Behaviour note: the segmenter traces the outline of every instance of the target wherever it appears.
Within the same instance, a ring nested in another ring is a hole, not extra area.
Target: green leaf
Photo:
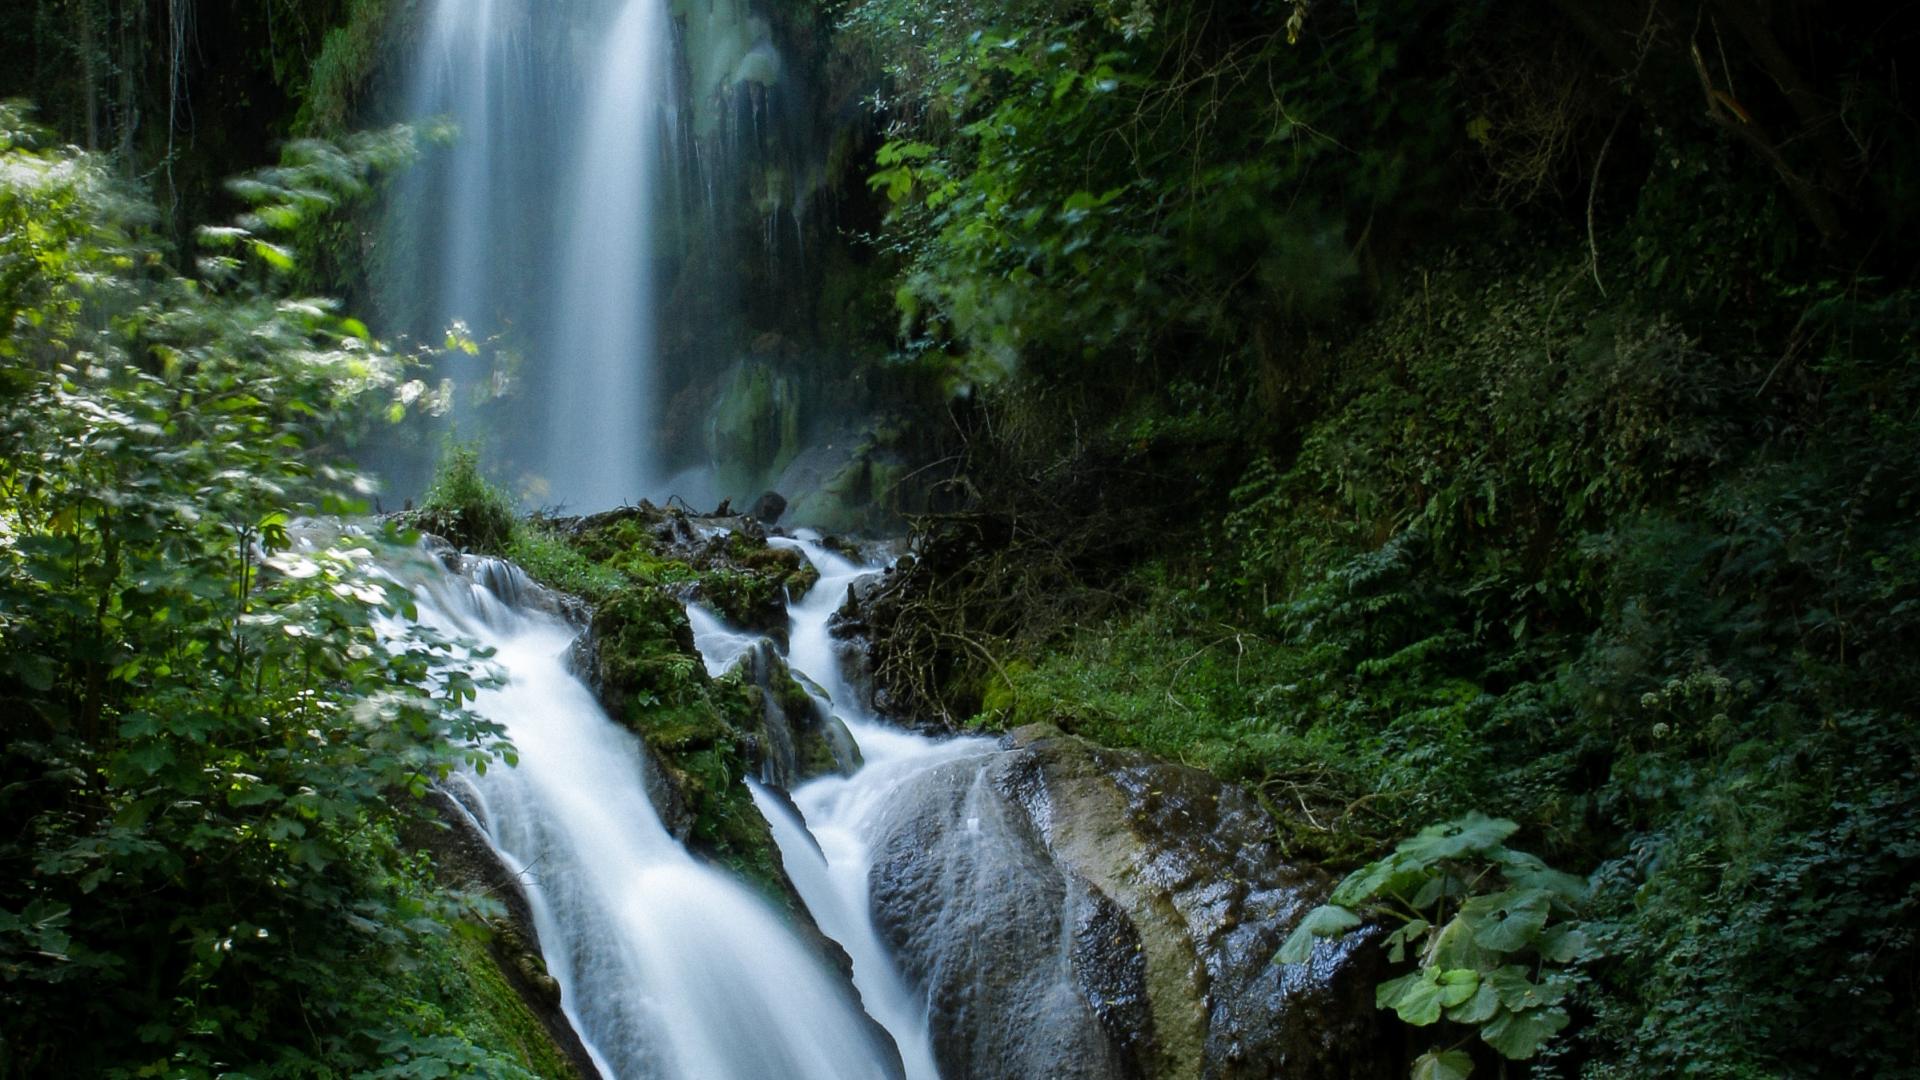
[[[1479,1024],[1491,1019],[1500,1009],[1500,999],[1495,987],[1489,982],[1483,979],[1473,996],[1465,1001],[1446,1010],[1447,1019],[1460,1023]]]
[[[1512,1010],[1518,1011],[1558,1004],[1572,991],[1572,980],[1562,975],[1548,974],[1538,984],[1530,979],[1526,970],[1518,965],[1507,965],[1487,975],[1486,982],[1494,987],[1501,1004]]]
[[[1407,1023],[1419,1026],[1431,1025],[1440,1018],[1443,1009],[1463,1003],[1474,995],[1479,985],[1479,972],[1466,969],[1443,970],[1436,967],[1427,967],[1405,976],[1382,983],[1376,990],[1376,1007],[1391,1008]]]
[[[1276,956],[1277,963],[1302,963],[1310,958],[1316,938],[1336,937],[1362,924],[1361,918],[1349,909],[1328,903],[1316,908],[1307,914],[1293,931]]]
[[[1432,927],[1426,919],[1415,919],[1408,922],[1388,936],[1385,943],[1389,950],[1389,958],[1394,964],[1404,961],[1406,948],[1416,942]]]
[[[1476,812],[1443,824],[1429,827],[1397,846],[1396,853],[1423,865],[1473,854],[1486,854],[1497,848],[1518,829],[1518,824],[1510,820],[1489,818]]]
[[[1506,1058],[1518,1060],[1530,1059],[1547,1040],[1565,1028],[1571,1020],[1565,1010],[1557,1007],[1531,1009],[1520,1013],[1505,1011],[1481,1029],[1481,1038]]]
[[[1577,904],[1585,900],[1590,890],[1588,882],[1578,876],[1549,868],[1542,860],[1530,854],[1502,849],[1492,854],[1493,860],[1500,864],[1509,883],[1514,887],[1544,890],[1569,904]]]
[[[1430,1051],[1414,1061],[1411,1073],[1411,1080],[1467,1080],[1472,1070],[1471,1055],[1459,1050]]]
[[[1545,926],[1552,896],[1544,890],[1509,889],[1499,893],[1474,898],[1463,904],[1460,916],[1481,946],[1501,952],[1514,952],[1528,945]]]
[[[285,272],[294,269],[295,261],[290,251],[283,247],[263,240],[256,239],[250,244],[257,255],[271,267],[277,271]]]
[[[173,762],[175,756],[171,747],[165,741],[155,740],[137,744],[127,749],[123,755],[125,760],[148,775],[156,773]]]
[[[1412,898],[1411,905],[1417,909],[1424,910],[1431,907],[1449,895],[1457,895],[1461,892],[1460,883],[1453,875],[1441,873],[1428,878]]]
[[[1396,853],[1359,868],[1341,881],[1329,898],[1331,903],[1355,908],[1378,895],[1407,896],[1419,891],[1432,872],[1425,867],[1413,864]]]
[[[1436,933],[1429,948],[1428,962],[1444,968],[1472,968],[1476,970],[1488,969],[1499,963],[1499,955],[1482,946],[1464,919],[1457,915]]]
[[[1563,923],[1544,930],[1535,942],[1536,948],[1544,959],[1557,963],[1572,963],[1595,955],[1596,949],[1589,936],[1577,926]]]

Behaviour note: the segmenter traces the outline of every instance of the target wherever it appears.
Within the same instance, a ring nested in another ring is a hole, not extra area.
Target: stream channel
[[[413,582],[420,621],[490,648],[506,682],[480,692],[473,708],[505,727],[519,764],[456,777],[459,800],[524,887],[549,971],[561,986],[565,1012],[603,1074],[612,1078],[855,1080],[867,1077],[938,1078],[929,1034],[926,997],[904,980],[873,924],[868,896],[872,833],[903,783],[937,765],[996,753],[993,741],[970,737],[935,740],[892,727],[862,709],[844,675],[826,623],[854,580],[875,570],[831,553],[810,537],[772,541],[799,550],[821,572],[818,584],[790,606],[788,661],[820,708],[830,710],[857,743],[862,764],[851,776],[829,775],[798,786],[789,801],[755,782],[755,801],[769,820],[791,877],[817,924],[852,957],[852,987],[785,924],[772,906],[745,885],[688,853],[665,829],[645,788],[644,750],[637,737],[613,722],[567,662],[577,631],[519,568],[497,559],[467,559],[465,571],[418,569]],[[698,606],[688,611],[709,674],[719,674],[760,646],[761,636],[732,629]],[[969,819],[972,842],[991,847],[996,838]]]

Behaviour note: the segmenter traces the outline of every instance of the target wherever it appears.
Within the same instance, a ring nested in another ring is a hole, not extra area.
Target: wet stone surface
[[[1011,734],[999,752],[930,770],[902,792],[881,833],[872,878],[875,923],[898,952],[908,976],[929,988],[940,1064],[950,1077],[1349,1078],[1398,1075],[1397,1060],[1371,999],[1380,954],[1368,932],[1320,948],[1309,965],[1275,966],[1272,957],[1300,917],[1323,899],[1331,884],[1323,874],[1286,864],[1262,809],[1246,792],[1195,769],[1096,747],[1045,728]]]

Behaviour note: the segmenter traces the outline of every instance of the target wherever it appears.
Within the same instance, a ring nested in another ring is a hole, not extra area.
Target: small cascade
[[[469,559],[466,573],[452,573],[428,559],[401,572],[416,596],[419,621],[494,649],[493,662],[507,674],[506,685],[481,691],[473,708],[504,726],[517,749],[519,764],[461,777],[462,799],[507,865],[524,883],[549,970],[560,985],[566,1012],[606,1077],[651,1080],[847,1080],[898,1076],[898,1056],[861,1010],[852,990],[798,941],[765,903],[726,875],[695,860],[664,830],[644,789],[640,746],[633,735],[614,724],[565,663],[574,632],[519,569],[496,559]]]
[[[790,877],[823,932],[845,948],[853,960],[854,979],[870,1014],[886,1028],[900,1048],[909,1080],[937,1080],[938,1073],[929,1032],[926,997],[903,978],[873,922],[869,892],[873,834],[899,791],[913,779],[946,763],[993,752],[992,740],[969,737],[938,741],[891,727],[864,711],[844,675],[839,647],[828,631],[828,621],[853,581],[876,570],[834,554],[812,539],[772,539],[773,544],[798,549],[820,572],[821,578],[805,597],[791,604],[788,661],[796,676],[805,676],[821,707],[831,709],[855,739],[864,763],[852,776],[824,776],[794,789],[791,804],[756,785],[755,801],[772,826]],[[697,644],[712,671],[719,672],[749,654],[755,637],[729,629],[707,611],[689,609]]]

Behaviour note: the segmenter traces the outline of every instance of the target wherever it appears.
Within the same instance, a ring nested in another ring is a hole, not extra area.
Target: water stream
[[[854,580],[875,570],[831,553],[811,537],[796,540],[774,539],[772,544],[799,549],[821,573],[820,580],[804,599],[790,605],[788,663],[812,680],[858,743],[864,765],[850,777],[828,775],[801,786],[791,794],[802,818],[758,787],[755,799],[772,824],[790,875],[823,931],[840,943],[854,959],[854,978],[872,1015],[895,1037],[911,1080],[931,1080],[938,1076],[928,1031],[926,998],[903,979],[873,925],[869,892],[873,833],[898,790],[910,778],[946,762],[992,751],[992,740],[966,737],[937,741],[893,727],[865,712],[844,676],[837,644],[828,631],[828,622]]]
[[[744,886],[692,857],[666,832],[645,792],[638,741],[604,714],[593,695],[569,670],[565,660],[576,631],[561,618],[519,600],[539,591],[516,567],[494,560],[474,560],[467,575],[422,565],[411,573],[421,621],[492,648],[508,682],[481,692],[473,707],[503,725],[518,750],[519,764],[462,777],[462,800],[526,890],[549,971],[560,984],[567,1014],[606,1077],[653,1080],[855,1080],[898,1076],[896,1053],[862,1011],[853,990],[793,934],[769,906]]]

